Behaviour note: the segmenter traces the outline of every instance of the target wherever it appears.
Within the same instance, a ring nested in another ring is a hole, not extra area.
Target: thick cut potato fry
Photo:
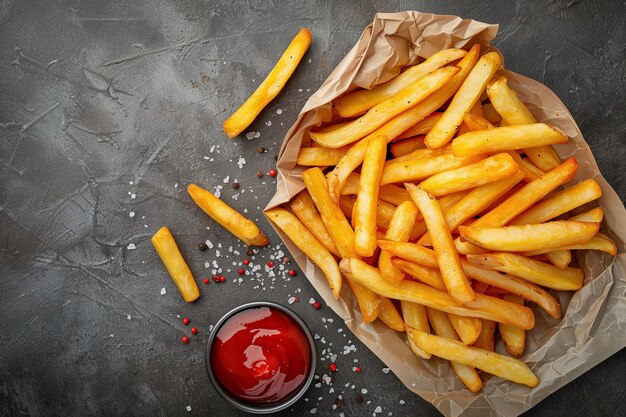
[[[406,242],[396,242],[388,240],[379,240],[378,244],[381,249],[386,251],[397,257],[407,260],[432,269],[438,269],[439,267],[434,251],[418,244]]]
[[[342,278],[337,263],[331,254],[304,225],[298,218],[283,208],[274,208],[265,212],[268,218],[281,229],[304,254],[323,271],[329,283],[332,292],[335,298],[339,297],[342,282]]]
[[[572,259],[571,251],[564,249],[558,249],[560,250],[555,250],[545,253],[545,255],[551,263],[561,269],[565,268],[571,263]]]
[[[526,332],[525,330],[509,326],[505,324],[499,323],[498,325],[500,334],[504,343],[506,349],[508,353],[517,358],[521,357],[523,355],[525,347],[525,340]],[[507,301],[523,305],[524,299],[517,295],[509,294],[505,294],[501,297]]]
[[[597,250],[605,252],[613,256],[617,255],[617,248],[615,242],[607,236],[601,233],[597,233],[593,238],[582,244],[571,245],[561,248],[564,250]],[[528,257],[540,255],[545,253],[549,253],[550,249],[540,249],[535,251],[525,252],[522,254]],[[380,240],[379,245],[380,247]]]
[[[436,335],[452,340],[459,341],[459,337],[453,326],[445,313],[428,307],[427,311],[427,315]],[[478,374],[473,367],[455,362],[451,362],[451,366],[459,378],[470,391],[477,392],[482,389],[482,382]]]
[[[172,235],[167,227],[162,227],[151,239],[151,241],[168,272],[185,301],[189,303],[194,301],[200,297],[200,293],[194,278],[179,249]]]
[[[392,301],[388,298],[384,297],[380,297],[381,302],[379,311],[378,318],[389,327],[394,330],[402,332],[405,331],[405,324],[402,318],[398,312]]]
[[[599,224],[595,223],[564,221],[554,221],[538,224],[527,224],[494,228],[486,228],[470,226],[459,226],[459,232],[464,239],[477,246],[494,251],[521,252],[542,249],[558,249],[569,245],[582,244],[590,240],[599,231]]]
[[[414,330],[418,330],[429,333],[430,332],[430,328],[426,312],[426,308],[422,305],[406,301],[401,301],[401,308],[407,334],[411,349],[419,357],[426,359],[430,359],[431,355],[423,351],[412,342],[412,338]]]
[[[332,201],[328,192],[328,187],[323,172],[318,168],[312,168],[302,173],[302,178],[312,199],[316,205],[326,229],[330,235],[341,257],[346,257],[355,256],[354,245],[354,232],[340,208]]]
[[[250,220],[246,218],[208,191],[192,183],[187,188],[188,193],[197,205],[208,215],[231,233],[242,241],[247,245],[260,246],[267,246],[270,242],[260,229]]]
[[[381,84],[370,90],[358,90],[347,94],[339,98],[334,105],[339,115],[343,117],[352,117],[360,115],[376,105],[393,96],[401,91],[412,83],[422,78],[432,72],[454,61],[462,58],[466,55],[466,51],[459,49],[446,49],[436,53],[423,62],[409,68],[389,81]]]
[[[488,250],[482,248],[474,245],[472,243],[462,240],[460,236],[454,239],[454,244],[457,251],[461,255],[478,254],[482,254],[488,252]]]
[[[477,339],[480,334],[482,325],[481,319],[470,317],[465,317],[454,314],[447,313],[448,318],[462,342],[467,345],[472,345]]]
[[[426,136],[425,141],[426,145],[431,148],[438,148],[443,146],[450,141],[459,128],[464,116],[476,103],[489,82],[502,62],[500,55],[494,52],[490,52],[482,56],[478,61],[456,93],[450,104],[440,119]]]
[[[391,263],[403,272],[420,281],[432,287],[442,291],[446,291],[445,283],[438,269],[431,269],[410,261],[400,258],[392,257]]]
[[[329,177],[329,191],[333,201],[338,202],[341,189],[348,176],[363,160],[368,138],[384,135],[390,140],[394,139],[416,123],[428,116],[441,107],[459,88],[477,61],[480,51],[480,46],[476,43],[457,65],[462,70],[441,88],[415,106],[395,117],[368,136],[357,143],[353,147],[337,165]]]
[[[419,181],[438,173],[457,168],[479,161],[483,156],[459,157],[455,157],[452,153],[442,155],[429,158],[396,161],[392,160],[386,163],[381,180],[381,185],[393,183],[401,183],[409,181]]]
[[[408,154],[416,150],[427,148],[423,142],[423,136],[416,136],[411,138],[391,143],[390,147],[390,151],[393,156],[397,158]]]
[[[411,202],[412,201],[408,193],[404,188],[391,184],[387,184],[379,187],[378,194],[378,199],[397,206],[406,201]],[[356,195],[358,191],[360,179],[360,175],[356,173],[351,173],[341,191],[341,195]]]
[[[489,269],[493,269],[511,274],[536,284],[556,290],[571,291],[582,288],[584,276],[582,269],[569,267],[565,269],[560,269],[552,265],[519,255],[510,253],[497,252],[479,255],[467,255],[467,260],[476,265]]]
[[[546,173],[537,179],[526,184],[516,192],[509,196],[506,200],[474,222],[471,226],[482,227],[500,227],[506,225],[518,215],[530,207],[560,185],[564,184],[572,179],[578,168],[578,162],[573,158],[569,158],[558,167]]]
[[[405,155],[397,157],[390,161],[396,162],[409,160],[424,159],[453,153],[450,146],[436,149],[424,148],[415,150]]]
[[[603,220],[603,211],[599,206],[588,211],[575,216],[569,218],[568,220],[573,221],[590,222],[594,222],[601,223]]]
[[[467,127],[471,131],[479,131],[484,130],[493,129],[494,127],[489,121],[482,117],[477,115],[470,112],[465,114],[463,120]]]
[[[292,199],[290,206],[296,216],[326,249],[336,256],[340,256],[339,252],[332,238],[328,232],[321,217],[318,212],[316,207],[307,190],[303,190]]]
[[[600,187],[594,179],[587,179],[554,195],[548,199],[536,205],[523,213],[511,222],[512,225],[519,225],[533,223],[542,223],[552,219],[573,209],[601,197],[602,191]]]
[[[378,317],[380,310],[381,299],[379,295],[375,293],[365,286],[353,280],[346,276],[346,280],[356,298],[362,317],[364,323],[371,323]]]
[[[529,182],[534,180],[538,178],[545,173],[542,171],[529,161],[521,157],[517,151],[506,151],[515,160],[518,165],[520,169],[524,174],[524,178],[525,182]]]
[[[425,351],[441,358],[471,366],[507,380],[526,385],[532,388],[536,386],[539,382],[538,378],[535,376],[525,363],[513,358],[471,346],[466,346],[460,342],[422,332],[416,331],[416,341],[419,347]]]
[[[362,284],[377,294],[390,298],[414,302],[446,312],[469,317],[478,317],[505,323],[528,330],[534,327],[535,321],[533,312],[527,307],[521,306],[498,299],[480,294],[476,294],[476,300],[466,303],[463,307],[459,304],[447,293],[414,281],[404,280],[396,285],[390,283],[383,279],[378,270],[355,258],[345,258],[340,263],[340,268],[343,273],[352,280]]]
[[[228,137],[233,138],[238,135],[250,125],[261,111],[279,94],[295,70],[310,45],[312,37],[311,32],[306,28],[302,28],[292,41],[268,76],[251,96],[224,123],[223,128]]]
[[[468,132],[454,139],[452,143],[452,148],[455,155],[460,156],[466,156],[522,149],[525,145],[540,146],[566,143],[568,140],[567,136],[554,127],[543,123],[537,123],[533,124],[499,127],[486,130]]]
[[[405,131],[395,139],[400,140],[410,138],[414,136],[419,136],[427,134],[441,117],[444,113],[435,111],[431,114]]]
[[[335,149],[319,147],[314,147],[300,148],[297,159],[297,164],[303,166],[336,166],[350,148],[350,146]]]
[[[479,336],[473,344],[474,347],[480,348],[489,351],[494,351],[495,345],[494,336],[496,328],[496,322],[489,320],[482,319],[481,332]]]
[[[450,66],[438,69],[410,84],[399,92],[368,110],[366,114],[342,127],[331,131],[325,131],[309,132],[312,139],[323,146],[331,148],[337,148],[356,141],[371,133],[396,116],[414,106],[440,88],[460,71],[459,67]]]
[[[442,212],[436,199],[431,196],[425,191],[412,184],[406,183],[405,187],[418,207],[431,234],[433,246],[446,288],[452,297],[461,304],[465,304],[469,302],[474,301],[476,297],[469,281],[465,275],[462,269],[457,251],[454,245],[453,240]]]
[[[514,176],[519,170],[518,166],[511,156],[505,153],[502,153],[465,166],[460,168],[445,171],[434,175],[420,183],[419,187],[425,190],[436,197],[476,187]]]
[[[466,275],[479,282],[501,289],[506,290],[507,292],[521,296],[529,301],[536,303],[551,316],[557,319],[561,319],[561,307],[557,299],[548,292],[539,286],[525,280],[509,274],[503,274],[499,272],[481,267],[462,259],[461,262]]]
[[[424,352],[421,348],[418,347],[414,340],[414,337],[417,331],[417,329],[405,324],[406,331],[407,335],[407,340],[410,348],[413,353],[417,356],[424,359],[430,359],[432,356],[428,353]]]
[[[495,109],[491,103],[487,103],[482,106],[483,110],[483,115],[486,120],[495,125],[501,122],[502,118],[502,117]]]
[[[411,232],[414,226],[418,210],[413,202],[404,202],[396,208],[386,232],[384,238],[393,241],[408,241]],[[378,260],[378,267],[383,277],[391,282],[400,282],[404,277],[404,272],[390,261],[392,256],[389,252],[382,250]]]
[[[379,185],[386,154],[387,137],[382,136],[369,140],[361,172],[359,187],[352,218],[354,222],[355,230],[355,236],[354,249],[357,254],[364,257],[372,256],[377,246],[376,227],[377,227],[376,218]]]
[[[536,120],[514,91],[509,88],[506,77],[500,77],[489,84],[487,88],[487,92],[491,102],[496,111],[501,115],[503,119],[500,127],[504,121],[508,125],[523,125],[536,123]],[[525,148],[524,151],[535,166],[544,171],[548,171],[557,167],[561,162],[559,157],[552,147],[548,146],[542,146],[533,148]]]

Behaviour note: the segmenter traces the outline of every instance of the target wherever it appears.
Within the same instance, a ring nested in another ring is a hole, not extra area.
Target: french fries
[[[417,280],[442,291],[446,291],[446,287],[441,274],[438,269],[431,269],[401,258],[392,258],[391,261],[394,266],[398,268],[404,273],[409,275]]]
[[[401,140],[414,137],[415,136],[420,136],[423,144],[423,138],[421,136],[427,134],[441,117],[444,113],[436,111],[427,116],[416,124],[409,128],[396,138],[396,140]]]
[[[270,242],[260,229],[250,220],[246,218],[208,191],[192,183],[187,188],[188,193],[197,205],[208,215],[231,233],[242,241],[247,245],[256,246],[267,246]]]
[[[168,272],[168,273],[180,292],[184,300],[189,303],[194,301],[199,298],[200,293],[191,271],[183,258],[175,241],[174,238],[167,227],[163,227],[150,239],[152,243]]]
[[[302,28],[292,41],[268,76],[251,96],[224,123],[223,127],[224,131],[229,138],[233,138],[238,135],[248,127],[265,107],[270,102],[279,94],[295,70],[310,45],[312,37],[311,32],[306,28]]]
[[[504,343],[506,351],[514,357],[518,358],[522,356],[525,348],[525,338],[526,334],[525,330],[509,326],[505,324],[499,323],[498,325],[500,334]],[[504,294],[502,298],[507,301],[522,304],[524,303],[524,299],[518,295],[508,294]]]
[[[398,242],[387,240],[379,240],[378,244],[381,249],[403,259],[412,261],[429,268],[435,269],[439,267],[434,251],[414,243],[404,242]]]
[[[607,236],[601,233],[597,233],[596,235],[586,242],[581,244],[570,245],[560,248],[564,250],[596,250],[605,252],[613,256],[617,255],[617,248],[615,242]],[[528,257],[540,255],[546,253],[550,253],[551,249],[542,248],[538,250],[523,253],[523,255]]]
[[[401,183],[409,181],[417,181],[425,179],[435,174],[452,169],[461,167],[478,161],[482,159],[480,156],[458,157],[452,154],[445,154],[428,158],[396,161],[392,160],[385,163],[381,180],[381,185],[395,183]]]
[[[401,157],[410,153],[416,150],[426,148],[426,147],[423,141],[423,136],[417,136],[407,139],[398,141],[391,143],[390,148],[391,154],[395,157]]]
[[[394,212],[384,237],[393,241],[408,241],[418,213],[418,210],[414,203],[406,201],[400,204]],[[404,277],[404,272],[398,267],[392,263],[392,256],[389,252],[382,250],[379,256],[378,263],[378,267],[383,277],[391,282],[400,282]]]
[[[473,317],[465,317],[450,313],[448,313],[447,317],[461,340],[464,344],[469,345],[473,344],[477,339],[481,332],[482,324],[480,319]]]
[[[340,256],[339,252],[335,244],[327,230],[321,217],[318,212],[316,207],[307,190],[303,190],[292,199],[290,206],[293,212],[306,227],[326,249],[336,256]]]
[[[343,158],[350,148],[350,146],[343,147],[335,149],[319,147],[315,147],[301,148],[298,154],[297,160],[297,164],[303,166],[336,166],[342,158]]]
[[[489,351],[494,351],[495,344],[494,337],[495,332],[496,328],[496,323],[490,320],[481,319],[481,332],[479,336],[473,344],[474,347],[480,348]]]
[[[380,297],[380,310],[378,316],[379,319],[392,329],[400,332],[405,331],[405,325],[403,320],[393,303],[389,298],[384,297]]]

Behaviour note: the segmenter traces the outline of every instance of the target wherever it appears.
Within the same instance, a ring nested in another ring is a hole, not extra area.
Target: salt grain
[[[135,216],[135,212],[133,211],[132,210],[129,214],[129,217],[132,218]]]
[[[250,132],[246,133],[245,137],[247,138],[245,139],[251,140],[255,138],[255,132],[251,131],[253,132]]]
[[[128,250],[132,250],[136,249],[136,248],[135,244],[131,243],[129,244],[128,244],[127,248]]]
[[[160,292],[161,295],[165,295],[166,293],[166,289],[167,288],[163,287]]]
[[[362,387],[361,392],[363,395],[367,394],[368,390],[366,388],[363,388]]]
[[[399,402],[402,406],[403,405],[406,403],[405,401],[401,399]]]
[[[276,111],[276,115],[277,114],[279,115],[283,113],[283,110],[281,109],[277,109]]]
[[[383,368],[382,371],[383,373],[388,374],[390,370],[390,368]]]
[[[186,408],[187,412],[191,412],[192,408],[189,404],[187,407],[186,405]]]
[[[245,164],[246,164],[246,159],[242,157],[239,157],[238,164],[237,162],[239,169],[242,169]]]
[[[374,413],[382,413],[382,409],[381,406],[377,406],[375,410],[374,409]]]

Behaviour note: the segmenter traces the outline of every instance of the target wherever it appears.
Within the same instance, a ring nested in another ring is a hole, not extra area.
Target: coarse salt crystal
[[[317,408],[314,408],[310,410],[311,415],[312,414],[315,414],[317,412]]]
[[[191,412],[192,408],[189,404],[187,407],[186,405],[186,408],[187,412]]]
[[[230,177],[228,176],[227,176],[223,179],[223,183],[225,183],[225,184],[229,182],[230,181]]]
[[[241,170],[246,163],[246,159],[242,157],[239,157],[238,164],[238,165]]]
[[[383,373],[388,374],[390,370],[390,368],[383,368],[382,371]]]
[[[131,318],[131,315],[127,315],[127,320],[131,320],[132,316]]]
[[[213,244],[210,240],[207,239],[205,242],[205,243],[209,249],[213,249],[214,245]]]
[[[250,140],[255,138],[255,132],[254,131],[246,133],[245,138],[246,136],[246,139]]]
[[[257,138],[258,138],[262,135],[261,134],[260,132],[256,132],[254,137]]]
[[[374,409],[374,413],[382,413],[382,408],[381,406],[377,406],[375,410]]]
[[[366,388],[363,388],[362,387],[361,392],[363,395],[367,394],[368,390]]]
[[[132,193],[131,196],[132,199],[135,199],[136,198],[136,194]]]
[[[283,113],[283,110],[281,109],[277,109],[276,111],[276,115],[277,114],[279,115]]]
[[[399,402],[402,406],[403,405],[406,403],[405,401],[401,399]]]
[[[127,248],[128,250],[132,250],[136,249],[136,248],[135,244],[131,243],[129,244],[128,244]]]
[[[133,211],[132,210],[129,214],[129,217],[132,218],[135,216],[135,212]]]
[[[295,297],[291,297],[288,299],[288,303],[290,304],[293,304],[295,301]]]
[[[273,123],[269,120],[265,122],[266,126],[271,126],[272,124]]]
[[[163,295],[167,294],[166,293],[166,288],[164,287],[160,290],[160,294]]]

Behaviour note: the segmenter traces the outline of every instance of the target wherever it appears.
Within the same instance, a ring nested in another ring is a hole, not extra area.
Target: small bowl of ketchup
[[[288,408],[304,395],[314,378],[316,353],[313,338],[307,326],[298,315],[281,305],[271,302],[252,302],[237,307],[226,314],[217,322],[207,342],[206,353],[206,365],[209,378],[215,389],[225,400],[238,409],[254,414],[268,414]]]

